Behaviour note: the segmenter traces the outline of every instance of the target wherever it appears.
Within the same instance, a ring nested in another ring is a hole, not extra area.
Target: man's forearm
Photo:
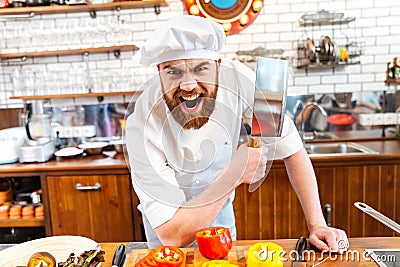
[[[314,170],[306,152],[304,149],[303,149],[288,158],[284,160],[290,181],[296,193],[301,205],[306,218],[307,224],[310,231],[315,227],[323,225],[326,225],[323,215],[321,207],[320,202],[317,183],[315,175]]]

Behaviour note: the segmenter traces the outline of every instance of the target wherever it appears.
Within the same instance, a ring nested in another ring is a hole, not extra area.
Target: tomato
[[[222,259],[226,257],[232,247],[232,240],[229,229],[224,227],[220,227],[211,227],[203,230],[196,233],[196,239],[200,253],[205,257],[215,260]]]
[[[247,267],[279,267],[283,266],[284,262],[283,254],[284,252],[283,248],[279,245],[271,242],[260,242],[251,246],[248,251],[247,262]]]

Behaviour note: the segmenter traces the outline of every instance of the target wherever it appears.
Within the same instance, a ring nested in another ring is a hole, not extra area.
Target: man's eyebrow
[[[194,69],[197,68],[207,65],[210,65],[210,62],[208,61],[205,61],[201,62],[197,65],[194,67]]]

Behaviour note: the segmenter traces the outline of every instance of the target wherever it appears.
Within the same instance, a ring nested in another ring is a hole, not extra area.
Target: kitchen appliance
[[[280,137],[282,133],[283,123],[286,110],[286,101],[288,82],[289,65],[287,60],[259,57],[257,60],[256,79],[253,112],[250,146],[255,147],[261,147],[261,143],[268,148],[268,155],[270,158],[274,158],[276,137]],[[249,191],[252,192],[258,188],[266,177],[252,183],[249,187]],[[272,165],[272,160],[267,161],[267,169]]]
[[[43,113],[43,105],[42,101],[33,101],[32,106],[32,113],[28,112],[25,116],[25,123],[26,137],[24,141],[19,150],[19,160],[21,163],[28,162],[44,162],[50,159],[54,152],[55,148],[55,144],[52,136],[51,119],[51,113]]]

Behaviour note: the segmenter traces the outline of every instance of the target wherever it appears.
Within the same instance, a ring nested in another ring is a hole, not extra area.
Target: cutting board
[[[183,266],[190,267],[200,267],[205,262],[210,260],[201,255],[201,254],[197,248],[181,248],[185,255],[185,261]],[[234,246],[229,253],[225,260],[228,260],[230,263],[235,264],[241,267],[245,267],[247,255],[248,250],[250,246]],[[150,250],[148,249],[140,249],[138,250],[132,250],[126,262],[125,267],[132,267],[141,259],[147,255]]]

